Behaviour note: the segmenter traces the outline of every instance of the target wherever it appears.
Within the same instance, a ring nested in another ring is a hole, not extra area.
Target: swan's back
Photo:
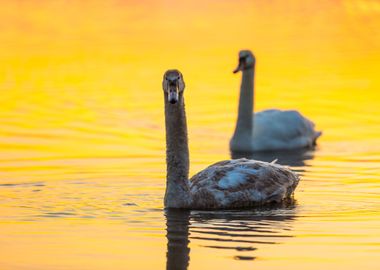
[[[315,131],[313,122],[302,116],[298,111],[290,110],[283,111],[281,110],[273,109],[259,112],[254,114],[253,143],[253,147],[255,151],[266,150],[283,150],[307,147],[311,147],[315,144],[316,140],[322,133]]]
[[[278,202],[291,197],[297,185],[299,180],[298,176],[289,169],[279,165],[254,160],[242,159],[228,160],[219,162],[212,165],[195,175],[190,180],[190,191],[192,198],[192,207],[200,209],[227,208],[238,208],[256,206],[274,202]]]

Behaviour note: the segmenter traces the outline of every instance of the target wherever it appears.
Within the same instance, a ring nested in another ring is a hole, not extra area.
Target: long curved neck
[[[187,208],[191,202],[188,177],[189,171],[189,152],[188,147],[187,126],[183,94],[180,92],[178,102],[175,104],[169,104],[167,96],[165,93],[165,113],[166,135],[166,152],[167,174],[166,190],[164,202],[165,207],[174,208]]]
[[[239,101],[238,116],[237,122],[234,134],[231,143],[231,148],[235,145],[236,149],[232,149],[237,151],[240,150],[249,150],[251,145],[253,130],[253,109],[254,87],[254,66],[249,69],[243,70],[242,80],[241,84]]]

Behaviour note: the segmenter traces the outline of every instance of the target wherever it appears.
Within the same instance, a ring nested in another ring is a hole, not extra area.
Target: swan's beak
[[[176,86],[174,87],[169,87],[168,96],[168,101],[172,104],[174,104],[178,102],[179,95],[178,94],[178,87]]]
[[[244,68],[244,60],[240,58],[239,59],[239,63],[237,67],[233,72],[234,74],[238,72],[243,70]]]

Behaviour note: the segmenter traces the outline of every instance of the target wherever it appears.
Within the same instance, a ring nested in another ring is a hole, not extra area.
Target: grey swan
[[[243,208],[283,201],[290,199],[299,181],[299,176],[287,168],[277,164],[245,159],[226,160],[218,162],[197,173],[189,181],[189,157],[187,127],[184,98],[185,83],[182,74],[177,70],[168,70],[164,75],[162,84],[164,92],[166,136],[166,162],[167,166],[166,187],[164,202],[165,208],[204,209],[220,209]]]
[[[315,145],[318,138],[322,133],[314,129],[314,123],[303,116],[297,110],[284,110],[272,109],[258,112],[253,114],[254,84],[254,76],[256,60],[252,52],[248,50],[243,50],[239,52],[239,62],[238,67],[232,72],[236,73],[242,71],[242,77],[239,100],[238,117],[235,130],[232,138],[230,141],[230,150],[233,152],[246,152],[265,151],[288,150],[304,148],[311,148]]]

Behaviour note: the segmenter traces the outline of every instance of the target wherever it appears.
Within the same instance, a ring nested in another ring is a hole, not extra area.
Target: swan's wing
[[[315,131],[313,122],[302,116],[298,111],[292,110],[283,111],[279,110],[266,110],[254,114],[253,142],[255,150],[267,150],[286,149],[290,149],[306,147],[310,147],[314,145],[316,140],[322,133]]]
[[[273,202],[279,202],[291,196],[299,181],[298,176],[289,169],[277,164],[245,159],[237,159],[218,162],[212,165],[195,175],[191,179],[190,190],[193,200],[193,206],[196,208],[231,208],[248,207]]]

